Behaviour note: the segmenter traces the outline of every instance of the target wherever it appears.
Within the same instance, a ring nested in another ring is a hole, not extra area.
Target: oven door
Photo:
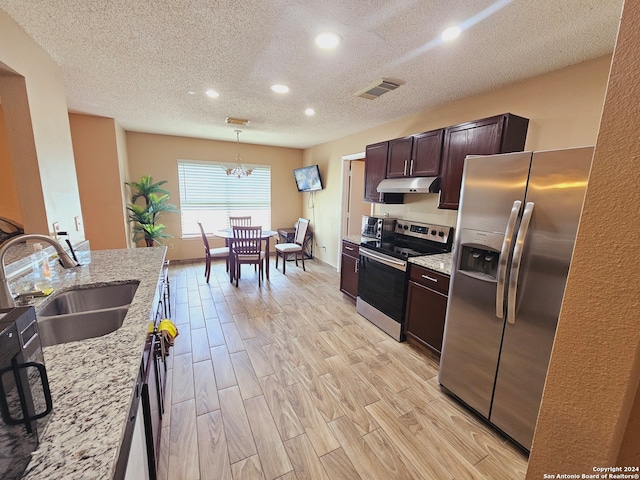
[[[361,247],[358,280],[358,288],[357,311],[397,340],[402,340],[402,326],[406,296],[406,278],[407,262],[390,256]]]

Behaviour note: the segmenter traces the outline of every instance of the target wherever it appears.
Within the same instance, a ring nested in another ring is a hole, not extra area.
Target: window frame
[[[194,238],[202,236],[196,222],[201,221],[206,233],[228,228],[228,216],[252,216],[252,224],[263,226],[264,230],[271,230],[271,165],[242,165],[253,170],[250,176],[238,178],[226,174],[227,163],[202,160],[194,160],[179,158],[177,162],[177,169],[179,196],[181,238]],[[218,194],[208,195],[210,191]]]

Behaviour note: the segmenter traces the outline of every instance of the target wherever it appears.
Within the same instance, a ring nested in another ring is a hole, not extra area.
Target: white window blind
[[[271,230],[271,193],[270,166],[255,166],[253,172],[247,177],[239,178],[227,175],[221,163],[186,160],[178,160],[178,167],[182,236],[201,235],[197,223],[201,221],[206,233],[229,227],[228,218],[232,216],[252,216],[252,225],[261,225],[264,230]]]

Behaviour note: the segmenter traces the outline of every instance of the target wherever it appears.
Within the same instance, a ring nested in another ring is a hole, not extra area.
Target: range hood
[[[385,179],[380,182],[376,190],[381,193],[438,193],[440,189],[440,177],[413,177],[409,178],[399,178]]]

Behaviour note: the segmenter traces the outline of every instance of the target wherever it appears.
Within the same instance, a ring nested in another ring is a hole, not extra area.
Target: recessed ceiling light
[[[454,26],[448,28],[443,31],[441,35],[441,39],[444,41],[450,41],[458,37],[459,36],[461,32],[461,28],[458,26]]]
[[[276,92],[277,93],[287,93],[291,90],[290,89],[288,86],[279,84],[276,84],[271,86],[272,91]]]
[[[219,97],[219,93],[216,91],[212,89],[206,90],[206,95],[211,98],[215,98]]]
[[[311,116],[315,115],[315,110],[311,108],[307,108],[305,111],[305,113],[307,116]]]
[[[315,42],[318,47],[325,49],[332,49],[336,47],[340,42],[340,38],[337,34],[329,32],[324,32],[319,34],[315,38]]]

